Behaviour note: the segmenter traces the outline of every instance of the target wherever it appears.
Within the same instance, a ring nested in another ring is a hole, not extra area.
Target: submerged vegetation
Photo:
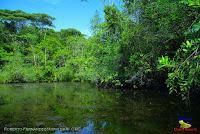
[[[200,4],[198,0],[158,0],[154,1],[136,0],[123,0],[122,8],[118,9],[114,4],[104,6],[104,18],[101,18],[97,11],[91,21],[92,36],[88,37],[75,29],[63,29],[59,31],[55,31],[52,27],[54,18],[46,14],[31,14],[18,10],[14,11],[6,10],[0,10],[0,83],[25,82],[46,82],[69,81],[89,81],[105,87],[130,87],[134,88],[147,87],[154,87],[161,88],[165,87],[165,81],[170,92],[181,94],[183,98],[187,95],[189,91],[199,92],[200,79],[200,69],[199,65],[200,57],[199,53],[200,35]]]

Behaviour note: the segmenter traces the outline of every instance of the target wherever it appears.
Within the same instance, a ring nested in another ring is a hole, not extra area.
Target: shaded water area
[[[184,106],[179,104],[174,98],[170,98],[167,93],[149,92],[139,91],[125,92],[102,89],[98,89],[90,84],[84,83],[39,83],[37,84],[4,84],[0,85],[0,126],[1,128],[0,133],[36,133],[69,134],[102,134],[100,133],[116,134],[171,134],[174,128],[179,127],[178,121],[178,117],[192,117],[193,121],[192,122],[193,127],[199,128],[200,124],[199,105],[192,105],[189,111]],[[26,128],[26,130],[20,130],[9,132],[6,128]],[[39,132],[38,128],[52,128],[48,130],[42,129]],[[37,128],[34,132],[31,128]],[[59,128],[61,130],[55,130]]]

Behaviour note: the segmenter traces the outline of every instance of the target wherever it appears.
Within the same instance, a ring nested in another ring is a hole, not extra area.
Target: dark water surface
[[[192,125],[197,128],[200,126],[200,109],[199,105],[191,106],[190,112],[183,106],[179,105],[179,102],[176,102],[166,94],[162,93],[137,91],[131,92],[119,92],[107,90],[100,90],[90,84],[84,83],[40,83],[38,84],[4,84],[0,85],[0,126],[1,128],[0,133],[25,133],[70,134],[149,134],[168,134],[172,133],[174,128],[179,127],[178,121],[178,117],[189,117],[193,118]],[[16,128],[17,130],[10,131],[10,128]],[[59,128],[66,131],[55,130]],[[34,127],[36,131],[33,131]]]

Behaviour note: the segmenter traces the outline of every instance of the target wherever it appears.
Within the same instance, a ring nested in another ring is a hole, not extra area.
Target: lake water
[[[126,92],[114,91],[106,89],[97,89],[96,87],[86,83],[40,83],[36,84],[0,84],[0,125],[1,129],[0,133],[30,133],[75,134],[154,134],[171,134],[174,128],[179,127],[178,120],[179,117],[192,117],[192,126],[197,127],[200,126],[199,105],[192,105],[189,112],[183,105],[178,104],[181,102],[176,102],[165,93],[147,92],[142,91]]]

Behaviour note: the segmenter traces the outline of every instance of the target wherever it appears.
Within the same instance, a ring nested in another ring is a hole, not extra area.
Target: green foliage
[[[40,82],[44,81],[48,82],[53,81],[70,81],[74,79],[82,80],[87,77],[82,73],[85,71],[82,66],[87,59],[85,49],[87,44],[86,40],[80,31],[72,28],[68,29],[63,29],[59,32],[55,32],[54,30],[47,27],[48,26],[52,26],[52,21],[55,19],[45,14],[31,14],[20,11],[0,10],[0,20],[1,18],[0,27],[0,36],[2,37],[0,40],[1,44],[0,50],[1,72],[1,76],[0,83],[15,82]]]
[[[171,62],[168,56],[163,57],[163,55],[160,59],[159,57],[159,62],[158,69],[165,68],[163,67],[170,68],[175,66],[173,62],[172,64],[172,60]]]
[[[199,69],[200,71],[199,65],[199,61],[198,46],[200,42],[200,41],[198,38],[196,41],[192,40],[185,43],[183,43],[183,44],[176,54],[175,59],[166,63],[160,62],[160,63],[162,67],[167,67],[167,68],[171,67],[170,70],[170,74],[169,72],[167,82],[169,89],[170,87],[170,92],[179,92],[180,89],[180,93],[183,94],[187,93],[188,91],[189,90],[193,88],[198,87],[200,81],[198,79],[200,75]],[[171,65],[170,62],[172,62],[176,65]]]
[[[102,20],[101,19],[98,11],[96,11],[94,16],[91,20],[91,31],[92,31],[94,35],[98,33],[101,28],[100,27],[101,22],[102,24]]]
[[[175,92],[181,95],[182,99],[186,99],[186,95],[190,90],[195,91],[195,89],[199,89],[199,85],[200,83],[199,79],[200,75],[200,69],[199,64],[200,60],[199,49],[200,44],[199,33],[200,28],[199,27],[199,18],[197,15],[197,19],[193,22],[191,28],[190,26],[189,30],[190,31],[185,34],[188,35],[189,39],[184,43],[181,46],[177,51],[174,57],[174,59],[170,60],[168,58],[164,58],[162,57],[160,61],[159,59],[160,66],[159,64],[159,68],[163,68],[164,67],[169,68],[168,78],[166,82],[167,82],[167,85],[169,88],[170,93]],[[182,1],[182,3],[186,4],[195,9],[198,5],[199,7],[199,2],[195,1],[190,1],[184,0],[186,1]]]
[[[199,2],[195,0],[182,0],[178,1],[170,0],[158,0],[154,1],[136,0],[123,0],[123,5],[120,10],[115,4],[104,6],[104,18],[101,18],[97,11],[91,22],[91,28],[93,35],[87,39],[80,31],[72,28],[66,29],[56,32],[50,27],[54,18],[45,14],[31,14],[20,11],[0,10],[0,61],[1,67],[0,82],[4,83],[9,82],[33,82],[72,81],[92,81],[102,86],[111,87],[124,87],[128,86],[137,87],[143,86],[147,87],[153,85],[160,89],[163,85],[165,80],[170,92],[175,92],[184,95],[191,89],[197,89],[199,84],[199,45],[200,29],[199,6]],[[167,81],[165,76],[168,76]]]
[[[23,56],[20,52],[16,52],[11,55],[13,56],[9,56],[9,62],[5,65],[1,71],[0,77],[1,76],[0,82],[4,83],[11,82],[34,82],[36,79],[36,77],[34,73],[34,68],[29,65],[23,65],[23,60],[24,60]]]
[[[199,8],[200,6],[200,1],[198,0],[181,0],[181,3],[187,4],[187,5],[195,8]]]
[[[32,25],[43,26],[47,25],[48,26],[52,26],[52,22],[54,19],[54,18],[46,14],[32,14],[26,13],[20,10],[10,11],[12,10],[2,10],[1,8],[0,13],[0,21],[11,24],[16,24],[15,26],[19,25],[19,23],[23,23],[28,22],[30,21]]]

